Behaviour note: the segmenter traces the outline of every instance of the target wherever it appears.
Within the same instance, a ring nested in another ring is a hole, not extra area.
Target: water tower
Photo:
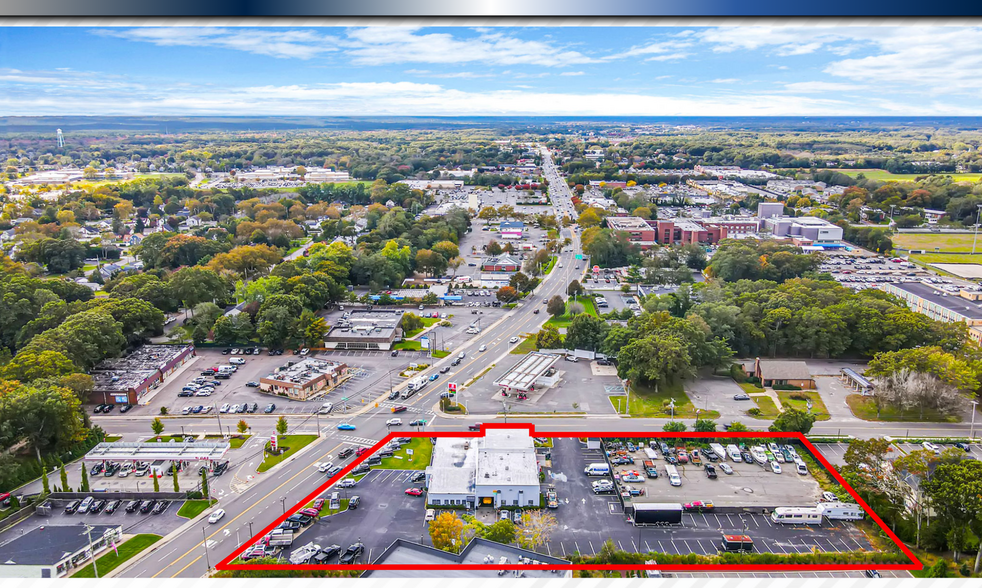
[[[63,148],[64,146],[64,142],[63,133],[62,131],[59,127],[56,131],[57,137],[57,143],[59,148]]]

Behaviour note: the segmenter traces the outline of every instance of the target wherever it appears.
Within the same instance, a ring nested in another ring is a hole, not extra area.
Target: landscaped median
[[[252,435],[234,435],[228,439],[231,449],[236,449],[241,447]],[[205,439],[216,441],[224,439],[226,437],[219,435],[206,435]]]
[[[584,313],[597,317],[598,312],[593,298],[588,296],[581,296],[574,299],[569,299],[566,303],[566,313],[557,317],[551,317],[545,324],[560,328],[564,328],[569,326],[575,316],[574,314],[570,314],[569,310],[573,304],[580,304],[583,308]]]
[[[373,469],[418,470],[423,470],[429,465],[433,448],[433,444],[429,437],[412,437],[411,441],[394,452],[393,456],[382,459],[381,465],[372,466]]]
[[[267,443],[264,448],[265,459],[256,470],[261,473],[267,471],[276,465],[280,463],[317,439],[318,435],[283,435],[277,437],[277,444],[279,449],[284,450],[280,454],[272,455],[268,453],[270,445]]]
[[[186,500],[178,512],[178,516],[183,518],[192,519],[198,516],[212,505],[218,502],[214,500],[212,501],[201,499],[203,500]]]
[[[149,534],[138,534],[117,546],[117,550],[111,550],[100,557],[96,561],[100,577],[102,577],[137,555],[161,539],[161,535]],[[91,563],[72,574],[71,578],[95,578],[94,571]]]
[[[903,422],[948,422],[953,423],[960,422],[961,418],[957,415],[946,415],[936,410],[930,409],[919,410],[913,409],[901,412],[894,407],[885,403],[877,408],[874,396],[865,396],[858,394],[851,394],[846,397],[846,402],[853,414],[860,419],[868,421]]]

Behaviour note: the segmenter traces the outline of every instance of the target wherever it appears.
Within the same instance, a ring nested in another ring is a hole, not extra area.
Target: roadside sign
[[[408,456],[412,456],[413,454],[413,450],[411,449],[406,449],[406,455]]]
[[[270,444],[271,452],[276,452],[277,450],[277,436],[275,433],[270,436]]]
[[[448,391],[452,394],[456,394],[457,390],[457,383],[453,382],[449,382],[451,383],[448,383]]]
[[[419,339],[420,343],[421,349],[429,349],[429,338],[424,336]]]
[[[595,273],[599,273],[601,268],[598,265],[594,265],[592,269],[593,272]]]
[[[576,254],[575,257],[576,260],[581,260],[583,259],[583,255],[581,254]]]

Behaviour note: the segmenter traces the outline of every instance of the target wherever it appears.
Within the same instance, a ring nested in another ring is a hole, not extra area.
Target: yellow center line
[[[285,481],[246,509],[223,526],[218,528],[209,536],[205,539],[210,539],[225,529],[230,525],[278,491],[294,479],[304,473],[309,473],[306,468]],[[170,563],[153,576],[155,578],[182,559],[187,556],[204,543],[199,541],[196,545]],[[335,447],[322,455],[315,461],[320,461],[345,444],[341,443]],[[179,571],[172,577],[176,577],[186,569],[202,558],[199,556]]]

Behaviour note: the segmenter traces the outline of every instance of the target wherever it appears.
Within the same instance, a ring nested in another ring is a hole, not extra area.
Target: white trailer
[[[778,524],[797,524],[820,525],[823,517],[819,507],[777,507],[771,512],[771,521]]]
[[[835,502],[828,502],[826,503],[819,503],[817,507],[825,518],[831,520],[861,520],[865,517],[865,513],[859,505],[851,503]]]
[[[653,449],[649,447],[645,447],[644,452],[649,460],[655,460],[659,459],[658,453]]]

